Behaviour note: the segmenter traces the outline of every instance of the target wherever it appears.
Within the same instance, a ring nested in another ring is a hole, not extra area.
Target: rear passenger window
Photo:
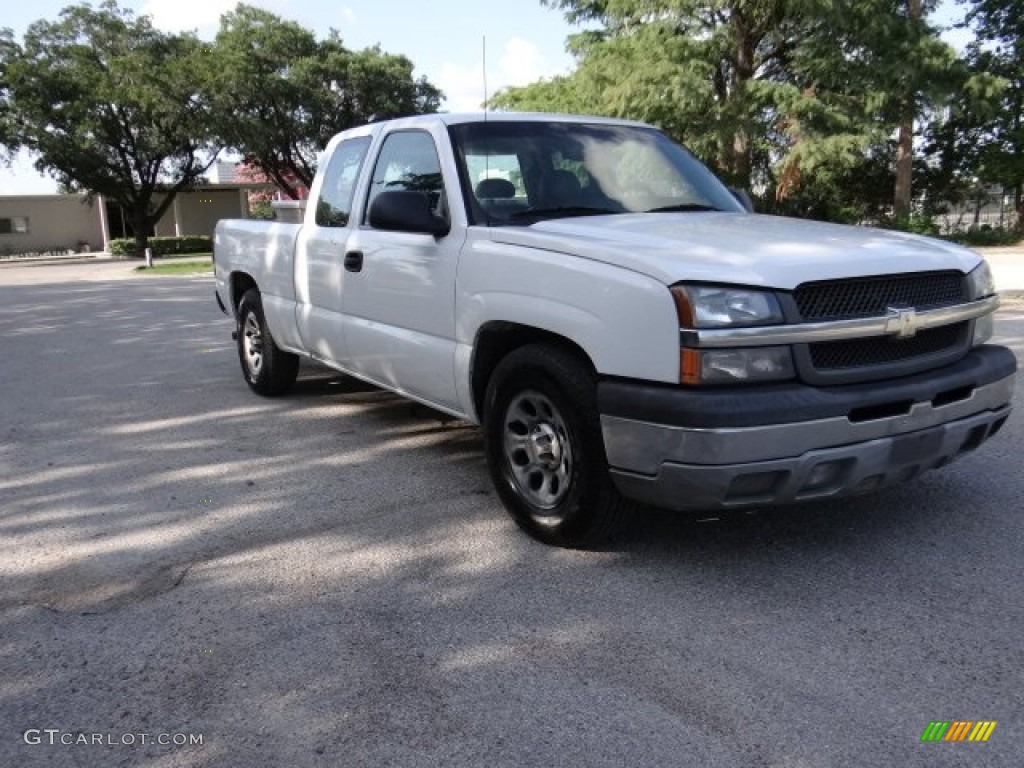
[[[370,137],[360,137],[342,141],[334,150],[326,170],[316,211],[316,225],[327,227],[347,227],[349,220],[357,177],[370,144]]]

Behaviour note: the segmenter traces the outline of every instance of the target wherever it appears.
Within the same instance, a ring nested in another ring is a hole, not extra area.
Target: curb
[[[126,260],[112,258],[108,255],[99,255],[95,256],[45,257],[37,257],[13,259],[0,259],[0,268],[29,267],[35,266],[82,265],[105,263],[113,263]]]

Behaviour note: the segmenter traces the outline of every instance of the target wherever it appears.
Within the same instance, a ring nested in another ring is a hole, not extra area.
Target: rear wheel
[[[615,530],[628,506],[609,477],[596,403],[596,377],[588,365],[571,351],[549,344],[531,344],[514,351],[498,364],[489,382],[485,402],[486,445],[488,465],[499,496],[517,524],[534,537],[546,543],[567,547],[586,547],[599,543]]]
[[[243,296],[237,312],[237,340],[239,357],[244,377],[251,389],[264,396],[272,396],[282,394],[290,388],[296,379],[299,365],[299,357],[278,348],[267,326],[259,292],[254,288],[247,291]]]

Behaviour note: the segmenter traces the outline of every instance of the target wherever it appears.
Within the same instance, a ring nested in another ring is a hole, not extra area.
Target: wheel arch
[[[484,403],[488,384],[495,369],[504,358],[513,351],[529,344],[544,343],[565,349],[586,364],[592,371],[596,371],[594,362],[581,345],[566,336],[541,328],[515,322],[494,320],[486,323],[478,329],[474,341],[470,370],[471,393],[473,405],[479,421],[484,425],[486,417]]]
[[[242,271],[233,271],[229,278],[229,290],[230,308],[233,316],[237,318],[239,305],[244,295],[248,290],[253,289],[259,290],[258,286],[255,280],[249,273]]]

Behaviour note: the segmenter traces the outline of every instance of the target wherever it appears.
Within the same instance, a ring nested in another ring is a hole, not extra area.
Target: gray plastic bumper
[[[908,412],[896,416],[854,422],[845,416],[806,421],[734,428],[690,428],[603,415],[602,428],[613,479],[624,496],[669,509],[710,509],[769,505],[866,492],[914,477],[926,469],[940,467],[976,448],[1000,429],[1010,412],[1014,375],[973,389],[969,395],[954,402],[915,402]]]

